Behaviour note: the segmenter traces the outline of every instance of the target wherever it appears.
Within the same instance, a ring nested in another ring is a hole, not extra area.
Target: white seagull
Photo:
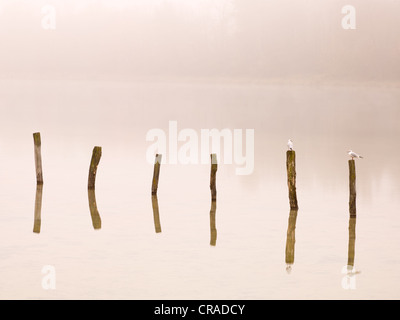
[[[291,139],[289,139],[287,144],[288,148],[288,150],[291,150],[289,151],[293,150],[293,143]]]
[[[360,155],[359,155],[351,150],[348,150],[348,154],[352,159],[353,160],[354,158],[358,158],[362,159],[364,157]]]

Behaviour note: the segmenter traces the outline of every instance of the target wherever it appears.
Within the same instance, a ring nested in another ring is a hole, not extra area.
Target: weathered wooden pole
[[[218,166],[217,161],[217,156],[216,154],[212,154],[210,155],[211,161],[211,166],[210,181],[210,185],[211,195],[212,201],[216,201],[216,193],[217,195],[216,186],[216,174]]]
[[[211,203],[210,218],[210,245],[212,246],[216,246],[217,237],[216,220],[216,202],[214,199]]]
[[[33,232],[36,233],[40,233],[41,227],[41,216],[42,200],[43,184],[37,184],[35,202],[34,219],[34,223]]]
[[[355,163],[354,159],[352,159],[348,161],[349,165],[349,207],[350,217],[356,217],[356,174]]]
[[[90,189],[88,189],[88,195],[89,205],[92,221],[93,228],[96,230],[101,229],[101,219],[100,215],[98,211],[94,188]]]
[[[92,155],[89,171],[88,184],[88,189],[95,189],[95,181],[96,177],[97,169],[102,153],[102,148],[98,146],[95,146],[93,150]]]
[[[43,184],[43,173],[42,168],[41,149],[41,139],[40,132],[36,132],[38,133],[33,133],[34,145],[35,164],[36,174],[37,185]]]
[[[288,225],[286,243],[285,258],[286,266],[286,270],[289,274],[291,271],[293,263],[294,265],[295,251],[295,233],[297,216],[298,210],[296,209],[291,209],[289,214]]]
[[[298,205],[296,191],[296,172],[295,155],[295,151],[293,150],[288,150],[286,154],[287,179],[288,189],[289,193],[289,197],[290,209],[298,209]]]
[[[160,233],[162,232],[161,228],[160,217],[159,212],[158,199],[157,195],[152,195],[152,200],[153,214],[155,230],[156,233]]]
[[[162,160],[162,154],[156,154],[155,159],[153,175],[152,186],[152,195],[156,195],[157,194],[159,178],[161,162]]]

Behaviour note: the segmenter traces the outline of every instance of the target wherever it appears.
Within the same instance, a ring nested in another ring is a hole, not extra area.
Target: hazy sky
[[[400,73],[399,1],[387,0],[355,0],[349,1],[321,0],[190,0],[67,0],[0,0],[0,74],[2,78],[39,77],[121,77],[125,78],[158,77],[266,79],[314,79],[356,81],[398,81]],[[356,10],[356,30],[344,30],[341,25],[342,17],[342,6],[352,4]],[[44,29],[53,17],[55,22],[55,29]],[[54,8],[55,16],[45,10],[45,6]]]

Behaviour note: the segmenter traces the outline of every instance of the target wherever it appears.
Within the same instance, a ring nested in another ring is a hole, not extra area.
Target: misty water
[[[400,236],[400,179],[398,142],[400,93],[397,87],[367,85],[289,84],[180,82],[37,81],[2,80],[0,87],[0,164],[0,273],[0,298],[100,299],[227,299],[314,298],[318,299],[399,298]],[[190,128],[200,133],[201,129],[254,129],[254,172],[250,175],[236,175],[237,164],[224,164],[221,156],[217,174],[217,202],[212,206],[210,188],[210,164],[161,164],[157,199],[151,196],[153,165],[146,160],[146,150],[152,143],[145,140],[147,132],[155,127],[168,133],[169,121],[177,121],[178,130]],[[286,176],[286,141],[293,139],[296,156],[298,212],[290,212]],[[361,153],[365,159],[356,159],[357,181],[357,219],[349,220],[348,149]],[[36,186],[32,135],[41,131],[44,186],[39,201]],[[89,164],[94,146],[102,146],[102,155],[97,172],[95,194],[88,195],[87,184]],[[54,266],[56,273],[56,290],[44,290],[42,268],[47,265]],[[36,227],[38,204],[41,210],[40,233]],[[349,259],[354,263],[353,274],[346,274]]]

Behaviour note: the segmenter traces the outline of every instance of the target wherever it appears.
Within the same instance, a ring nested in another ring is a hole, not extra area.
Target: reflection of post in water
[[[152,199],[153,215],[154,219],[155,231],[157,233],[161,233],[161,228],[159,212],[158,201],[157,195],[155,194],[156,195],[152,195]]]
[[[88,189],[88,194],[89,206],[92,220],[93,228],[96,230],[101,229],[101,220],[97,207],[96,199],[95,194],[95,190],[93,189]]]
[[[93,226],[95,230],[101,229],[101,219],[97,207],[96,199],[95,194],[95,182],[98,164],[102,155],[102,148],[96,145],[93,150],[92,155],[89,171],[88,184],[88,195],[89,205],[92,221]]]
[[[216,220],[216,200],[215,200],[211,202],[210,219],[210,245],[212,246],[216,246],[217,237]]]
[[[151,191],[152,195],[152,202],[153,214],[155,230],[156,233],[161,233],[161,228],[159,212],[158,199],[157,194],[158,186],[160,171],[160,167],[162,159],[162,154],[156,154],[155,159],[153,175],[152,183],[152,187]]]
[[[34,223],[33,232],[36,233],[40,233],[41,225],[41,216],[42,200],[43,184],[37,184],[35,202],[34,219]]]
[[[216,193],[217,195],[216,186],[216,177],[217,167],[218,167],[216,154],[212,154],[210,155],[211,161],[210,184],[211,195],[211,199],[210,222],[210,245],[215,246],[216,244],[217,237],[216,220]]]
[[[357,271],[354,266],[355,254],[355,250],[356,228],[356,217],[350,217],[349,222],[349,232],[348,253],[347,266],[342,267],[342,273],[346,275],[342,280],[342,287],[347,290],[350,289],[356,289],[356,275],[360,273],[360,271]]]
[[[291,209],[290,212],[288,222],[287,237],[286,242],[285,261],[287,266],[286,269],[288,273],[290,273],[292,268],[293,263],[294,265],[295,249],[295,233],[297,216],[298,210],[296,209]]]
[[[288,186],[290,207],[292,209],[298,209],[298,206],[296,190],[296,174],[295,155],[295,151],[293,150],[288,150],[286,154],[287,177],[287,182]]]
[[[354,217],[350,217],[349,222],[349,233],[348,252],[348,259],[347,266],[348,270],[353,270],[354,266],[355,253],[355,249],[356,229],[356,218]]]

